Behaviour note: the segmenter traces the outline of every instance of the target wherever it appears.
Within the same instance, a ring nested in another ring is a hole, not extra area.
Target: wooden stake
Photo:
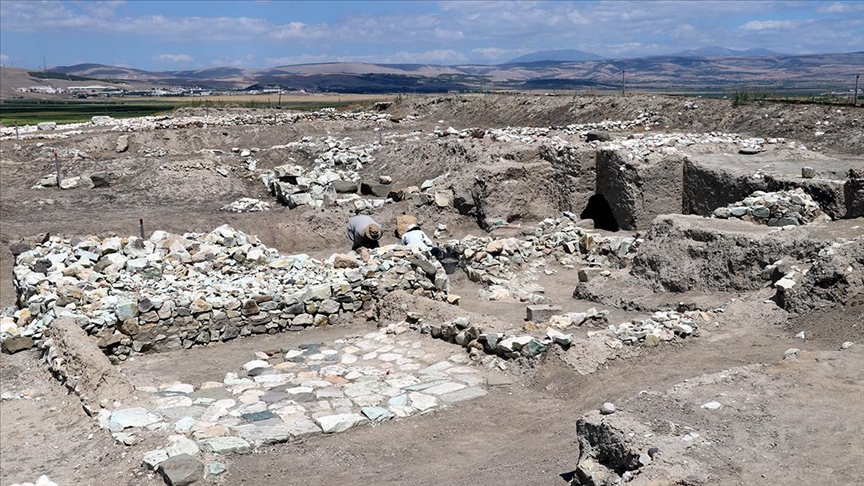
[[[62,181],[60,170],[60,166],[59,159],[56,152],[54,152],[54,158],[56,175],[57,185],[59,189]]]
[[[143,218],[141,219],[139,219],[139,224],[140,236],[143,241],[145,233],[144,231],[144,227]]]
[[[860,75],[856,75],[856,81],[853,100],[852,106],[857,106],[858,102],[857,101],[858,98],[859,82]]]

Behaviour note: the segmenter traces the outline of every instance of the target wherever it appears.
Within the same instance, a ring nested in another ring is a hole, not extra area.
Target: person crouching
[[[381,227],[371,216],[365,215],[359,215],[352,217],[349,221],[347,231],[348,238],[352,245],[352,250],[355,251],[361,248],[366,248],[370,249],[379,247],[379,241],[383,233]]]
[[[419,224],[413,224],[406,231],[402,238],[402,244],[406,246],[416,246],[425,251],[429,251],[435,258],[440,260],[442,253],[440,249],[434,246],[432,242],[422,229]]]

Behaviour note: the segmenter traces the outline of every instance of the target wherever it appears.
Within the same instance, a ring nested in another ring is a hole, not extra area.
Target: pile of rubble
[[[556,344],[566,349],[572,344],[573,334],[565,334],[550,326],[545,330],[546,335],[540,338],[527,334],[513,335],[503,332],[487,332],[470,325],[469,318],[461,317],[450,322],[439,325],[425,326],[421,328],[421,332],[427,332],[433,337],[457,344],[467,349],[472,359],[480,360],[482,354],[495,355],[507,359],[513,359],[521,357],[531,358],[539,355],[546,351],[548,346]]]
[[[55,139],[64,138],[82,133],[86,130],[101,127],[114,131],[126,132],[171,129],[240,126],[284,125],[308,121],[357,121],[388,122],[391,116],[384,113],[337,111],[333,108],[326,108],[312,112],[263,112],[231,113],[219,112],[212,114],[186,116],[180,110],[176,116],[165,115],[118,119],[102,116],[95,117],[90,122],[72,123],[59,125],[54,122],[43,122],[37,125],[28,125],[17,127],[0,126],[0,140]]]
[[[507,142],[517,142],[531,144],[540,141],[544,138],[550,138],[556,142],[567,143],[556,134],[568,136],[586,136],[590,131],[627,130],[636,127],[650,128],[658,114],[649,111],[638,114],[636,119],[623,121],[611,120],[606,120],[599,122],[548,127],[509,127],[484,130],[479,128],[469,128],[460,130],[450,127],[443,129],[436,127],[428,137],[436,137],[481,138],[488,137],[494,141]]]
[[[772,226],[800,225],[823,219],[830,220],[829,216],[825,215],[818,204],[802,188],[798,188],[788,191],[769,192],[757,191],[745,199],[717,209],[713,213],[714,217],[723,219],[736,218]]]
[[[536,229],[525,234],[523,239],[514,238],[496,239],[489,237],[471,237],[445,242],[442,246],[446,254],[458,258],[471,281],[497,286],[489,296],[493,301],[507,298],[512,291],[521,300],[538,300],[527,295],[532,293],[531,276],[527,270],[545,266],[544,257],[554,256],[569,269],[577,262],[597,267],[623,267],[634,257],[642,240],[634,237],[609,237],[583,229],[575,224],[576,214],[569,213],[563,218],[549,218],[541,222]]]
[[[266,211],[271,209],[270,203],[253,198],[241,198],[220,208],[221,211],[234,212],[238,213]]]
[[[634,160],[643,158],[654,152],[658,151],[688,147],[694,145],[735,145],[747,153],[757,153],[763,150],[764,145],[786,144],[786,140],[782,138],[745,138],[738,134],[718,132],[704,133],[635,133],[628,135],[626,139],[615,140],[606,144],[606,149],[623,149],[630,152],[627,158]]]
[[[314,166],[308,171],[300,165],[288,164],[275,167],[273,171],[265,173],[262,177],[262,181],[279,201],[291,208],[305,205],[319,208],[328,205],[351,205],[357,209],[376,209],[385,203],[385,199],[364,201],[357,193],[359,186],[359,171],[364,165],[375,161],[372,152],[380,146],[376,144],[354,146],[348,145],[349,139],[339,140],[329,137],[323,141],[327,149],[314,160]],[[308,136],[300,141],[278,147],[285,148],[311,144]],[[388,190],[367,191],[372,195],[386,198]]]
[[[65,190],[73,189],[81,187],[90,188],[108,187],[110,184],[110,175],[103,172],[93,174],[65,177],[61,175],[59,188]],[[43,176],[37,184],[31,187],[31,189],[39,189],[58,186],[57,179],[57,173],[53,174],[47,174]]]
[[[441,265],[408,247],[388,246],[371,251],[368,261],[358,260],[353,254],[335,255],[323,261],[304,255],[281,255],[251,236],[224,225],[207,234],[188,233],[181,236],[156,230],[149,239],[110,237],[102,239],[94,237],[63,239],[53,236],[42,244],[17,254],[14,276],[18,307],[12,317],[4,317],[0,341],[14,335],[41,339],[43,330],[57,317],[74,318],[87,333],[99,337],[99,346],[116,359],[122,360],[132,352],[183,347],[232,339],[241,335],[269,333],[326,325],[338,319],[373,318],[377,301],[383,293],[401,289],[436,300],[445,300],[450,283]]]
[[[618,325],[609,325],[608,329],[615,334],[617,341],[627,345],[643,344],[647,346],[657,346],[662,341],[672,341],[676,336],[684,338],[698,333],[698,321],[707,322],[713,320],[717,313],[722,313],[723,309],[719,308],[711,311],[687,311],[683,312],[671,311],[657,311],[648,319],[622,323]],[[617,343],[609,346],[616,347]]]

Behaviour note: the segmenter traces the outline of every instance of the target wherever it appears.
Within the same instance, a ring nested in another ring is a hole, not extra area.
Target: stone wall
[[[17,256],[13,275],[19,307],[12,318],[5,318],[0,337],[23,335],[39,339],[56,318],[71,318],[90,335],[97,337],[99,346],[114,360],[123,360],[132,352],[190,347],[252,334],[271,333],[331,324],[341,319],[375,318],[375,304],[381,295],[394,290],[404,290],[433,299],[445,300],[450,282],[439,263],[410,248],[393,246],[373,250],[367,262],[352,255],[334,255],[323,262],[304,255],[285,256],[261,244],[257,238],[223,225],[208,234],[188,233],[182,236],[156,231],[146,240],[137,237],[75,238],[68,240],[55,237]]]

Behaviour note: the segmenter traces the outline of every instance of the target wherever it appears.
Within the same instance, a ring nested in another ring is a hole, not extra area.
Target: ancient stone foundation
[[[112,237],[103,239],[89,237],[66,240],[56,237],[17,256],[14,273],[19,309],[13,317],[4,317],[3,337],[23,335],[39,339],[55,319],[68,318],[98,340],[98,345],[116,361],[125,359],[131,352],[185,348],[252,334],[273,333],[331,324],[341,319],[374,318],[376,303],[382,294],[402,289],[437,300],[445,300],[450,282],[440,264],[407,247],[386,247],[373,251],[368,262],[351,255],[335,255],[323,262],[304,255],[285,256],[261,244],[257,238],[222,225],[211,233],[175,235],[157,230],[149,239]]]

